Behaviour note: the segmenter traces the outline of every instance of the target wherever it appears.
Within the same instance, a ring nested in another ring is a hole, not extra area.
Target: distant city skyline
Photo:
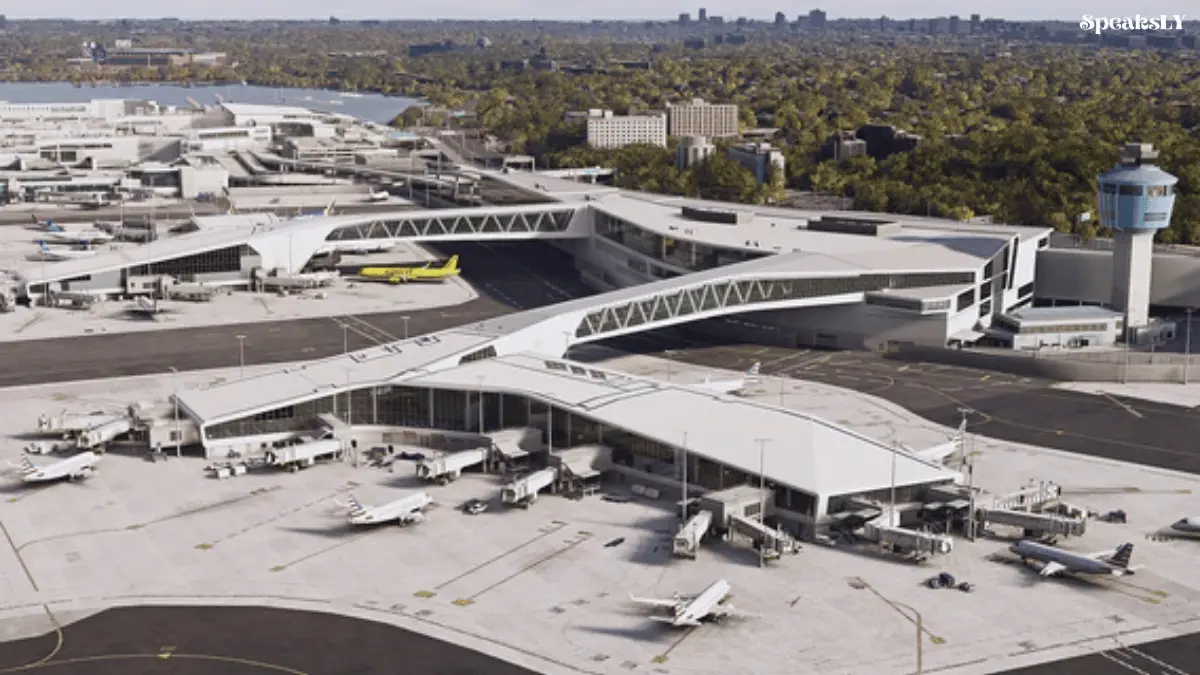
[[[198,20],[325,19],[332,15],[345,20],[382,19],[536,20],[581,21],[596,19],[627,20],[672,20],[685,11],[695,18],[701,6],[712,16],[721,16],[730,21],[742,16],[760,20],[773,20],[776,11],[782,11],[791,19],[812,9],[823,9],[830,19],[890,17],[897,18],[980,15],[1022,21],[1055,20],[1076,21],[1084,14],[1099,16],[1125,16],[1136,12],[1126,3],[1113,0],[1066,0],[1055,4],[1028,0],[965,2],[934,0],[930,2],[871,0],[857,0],[802,6],[786,0],[727,0],[708,2],[649,4],[635,0],[610,0],[602,5],[556,0],[507,0],[503,2],[484,2],[480,0],[442,0],[436,3],[386,3],[375,0],[343,0],[334,5],[313,0],[258,0],[252,3],[230,0],[209,0],[204,3],[162,3],[149,0],[128,0],[110,5],[79,0],[43,0],[37,3],[21,3],[2,12],[10,18],[145,19],[169,17]],[[1186,14],[1189,4],[1195,16],[1185,17],[1192,21],[1200,16],[1193,3],[1182,0],[1159,0],[1151,6],[1138,6],[1136,11],[1153,14]]]

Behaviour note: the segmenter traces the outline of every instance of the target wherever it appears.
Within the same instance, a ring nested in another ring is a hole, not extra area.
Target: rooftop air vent
[[[893,222],[875,219],[846,217],[842,216],[825,216],[816,220],[809,221],[806,227],[809,231],[869,236],[883,236],[897,234],[900,230],[900,224]]]
[[[702,208],[683,206],[680,213],[684,219],[715,224],[738,225],[753,221],[753,214],[748,212],[731,210],[708,208]]]

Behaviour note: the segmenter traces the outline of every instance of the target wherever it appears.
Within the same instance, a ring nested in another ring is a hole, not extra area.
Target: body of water
[[[2,82],[0,86],[0,101],[12,103],[37,103],[82,102],[98,99],[143,99],[152,100],[164,105],[187,106],[189,97],[204,105],[216,104],[218,95],[226,102],[292,105],[327,112],[343,113],[357,118],[380,123],[387,123],[407,108],[420,103],[417,99],[385,96],[373,93],[345,93],[325,90],[272,88],[236,84],[186,87],[168,84],[75,86],[70,83],[20,83]]]

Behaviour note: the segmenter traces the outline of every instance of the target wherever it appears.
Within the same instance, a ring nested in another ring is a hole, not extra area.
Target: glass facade
[[[208,251],[143,265],[137,265],[130,268],[129,272],[130,276],[149,276],[166,275],[185,278],[203,274],[238,272],[243,269],[243,259],[257,255],[248,245],[241,245]]]
[[[574,215],[574,209],[561,207],[538,212],[494,215],[447,216],[419,218],[402,218],[374,221],[335,229],[326,237],[328,241],[407,238],[442,235],[476,235],[485,233],[536,232],[563,232],[567,230]]]
[[[589,444],[602,444],[612,449],[615,464],[666,477],[677,477],[683,455],[677,448],[520,395],[473,391],[448,390],[398,386],[384,386],[356,390],[349,398],[345,393],[278,408],[241,419],[207,427],[207,439],[215,440],[279,433],[300,433],[318,429],[320,415],[330,414],[344,421],[349,415],[357,425],[382,425],[459,432],[477,432],[479,427],[481,397],[484,433],[525,426],[541,428],[553,448],[561,449]],[[759,477],[689,453],[689,483],[715,490],[748,484],[756,485]],[[801,513],[809,513],[815,502],[810,495],[782,486],[774,488],[776,505]],[[593,372],[579,367],[585,376],[594,376]]]
[[[765,257],[768,253],[711,246],[662,236],[595,208],[595,230],[602,238],[658,261],[689,271],[700,271]]]

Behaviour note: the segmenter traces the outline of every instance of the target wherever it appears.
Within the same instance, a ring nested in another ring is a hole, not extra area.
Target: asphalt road
[[[1132,647],[1121,647],[1098,652],[1093,654],[1040,665],[1004,671],[999,675],[1189,675],[1200,672],[1200,633],[1142,644]]]
[[[490,675],[536,675],[530,671],[480,653],[381,623],[331,614],[256,607],[142,607],[111,609],[62,628],[62,647],[54,652],[58,634],[0,644],[0,672],[28,671],[80,675],[263,675],[283,673],[294,675],[446,675],[452,673],[486,673]]]
[[[0,387],[161,373],[176,369],[180,371],[235,367],[239,364],[239,335],[246,335],[244,356],[246,365],[314,359],[342,353],[345,342],[351,350],[403,338],[406,328],[411,336],[437,331],[517,311],[550,304],[591,292],[579,282],[567,255],[540,243],[458,245],[443,247],[442,254],[460,253],[465,278],[477,288],[481,297],[464,305],[428,310],[268,322],[233,324],[165,330],[0,343]],[[220,312],[219,298],[212,305],[214,311]]]
[[[962,419],[961,409],[968,409],[968,431],[994,438],[1200,474],[1200,449],[1193,440],[1200,437],[1200,410],[1124,398],[1098,396],[1055,389],[1048,381],[943,365],[891,361],[873,353],[816,351],[747,345],[689,344],[677,340],[669,355],[662,350],[673,339],[652,334],[610,343],[618,348],[653,353],[679,361],[742,371],[758,360],[763,374],[817,381],[880,396],[936,423],[956,427]],[[762,386],[771,387],[769,379]]]

